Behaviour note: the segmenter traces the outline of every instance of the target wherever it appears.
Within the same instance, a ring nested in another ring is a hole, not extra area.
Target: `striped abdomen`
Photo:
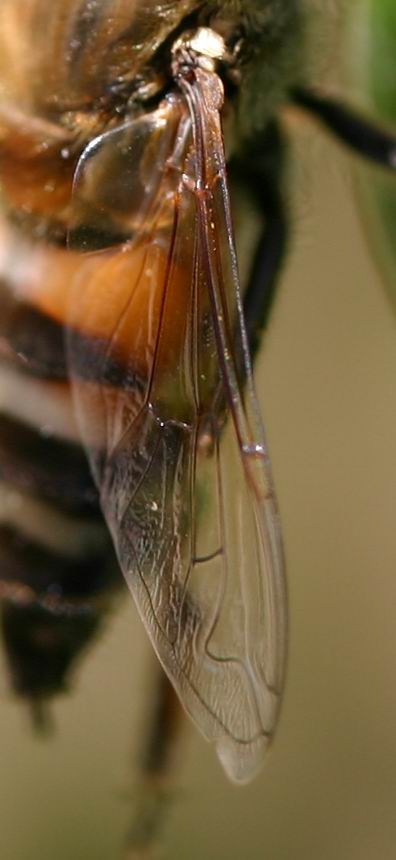
[[[0,589],[3,634],[14,689],[35,701],[63,687],[70,664],[97,629],[102,613],[108,607],[110,593],[120,582],[107,533],[99,509],[97,496],[84,454],[79,444],[66,363],[62,321],[50,317],[35,304],[33,285],[45,277],[55,282],[61,277],[66,254],[61,241],[57,247],[44,239],[39,241],[37,223],[50,234],[53,224],[59,237],[63,230],[61,210],[43,214],[45,200],[49,192],[40,186],[44,161],[32,158],[29,167],[32,179],[36,178],[36,202],[26,212],[20,202],[23,190],[15,173],[5,198],[0,233]],[[15,166],[15,161],[3,148],[0,157],[4,190]],[[60,160],[60,169],[56,176],[58,183],[64,182],[64,165]],[[32,194],[34,180],[27,191]],[[46,165],[53,171],[52,161]]]

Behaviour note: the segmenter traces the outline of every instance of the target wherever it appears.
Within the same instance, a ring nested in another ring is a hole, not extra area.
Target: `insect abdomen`
[[[3,262],[1,285],[2,314],[0,322],[0,587],[2,630],[13,687],[18,693],[37,701],[63,688],[72,662],[97,629],[101,616],[109,603],[109,594],[119,582],[113,562],[109,539],[100,515],[97,496],[84,455],[75,437],[75,423],[69,385],[67,381],[62,329],[60,325],[17,297],[14,261],[10,273]]]

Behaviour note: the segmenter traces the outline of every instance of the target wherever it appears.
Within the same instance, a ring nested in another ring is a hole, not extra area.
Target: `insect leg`
[[[134,819],[127,838],[127,857],[144,859],[152,856],[152,851],[160,841],[162,828],[174,793],[175,752],[180,731],[182,711],[176,694],[167,677],[160,666],[156,666],[155,671],[153,699],[150,698],[150,711],[145,720],[145,739],[140,756],[138,783],[135,790],[137,799],[134,815]]]
[[[267,128],[264,140],[256,141],[237,159],[230,163],[230,175],[232,181],[234,174],[237,181],[243,181],[248,188],[253,202],[264,218],[265,225],[259,238],[253,258],[247,287],[244,296],[244,310],[245,322],[252,359],[254,359],[260,344],[261,335],[267,324],[275,296],[280,272],[286,255],[288,243],[288,220],[281,188],[281,184],[285,147],[278,126],[274,123]]]
[[[337,100],[319,95],[303,88],[297,88],[291,93],[293,102],[308,112],[315,115],[324,125],[348,146],[365,158],[391,170],[396,171],[396,137],[378,127],[373,123],[365,119],[348,106]]]

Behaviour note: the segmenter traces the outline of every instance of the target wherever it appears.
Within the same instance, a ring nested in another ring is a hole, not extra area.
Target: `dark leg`
[[[275,296],[279,276],[285,257],[288,241],[288,222],[281,190],[281,185],[284,155],[284,144],[277,125],[273,124],[267,129],[265,138],[243,152],[241,156],[230,165],[230,179],[241,183],[249,190],[252,201],[263,217],[265,224],[252,261],[249,280],[244,296],[244,315],[252,361],[260,345],[261,335],[267,324]]]
[[[300,107],[313,114],[331,131],[348,146],[362,156],[388,169],[396,171],[396,138],[365,119],[352,109],[337,100],[317,95],[311,91],[300,88],[296,88],[291,94],[292,101]]]
[[[182,719],[182,710],[175,692],[168,679],[160,666],[155,666],[153,699],[150,703],[150,711],[145,720],[144,737],[140,757],[137,784],[135,788],[136,803],[133,823],[127,838],[126,853],[128,860],[145,860],[152,857],[152,853],[159,845],[167,812],[175,793],[175,761]]]
[[[287,248],[287,224],[280,196],[275,190],[268,187],[263,190],[266,197],[266,226],[259,240],[253,260],[249,282],[244,298],[244,314],[251,356],[253,361],[259,348],[262,333],[267,324],[272,307],[278,283],[278,279],[284,260]]]

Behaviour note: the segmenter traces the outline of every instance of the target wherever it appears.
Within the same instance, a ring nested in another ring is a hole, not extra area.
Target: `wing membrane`
[[[88,254],[82,256],[72,304],[68,341],[75,396],[83,438],[121,565],[155,649],[184,704],[206,737],[215,741],[226,771],[235,779],[247,779],[255,772],[275,727],[283,678],[285,649],[285,599],[278,520],[264,438],[257,409],[243,323],[227,191],[219,112],[221,97],[216,76],[197,71],[194,82],[183,86],[183,96],[172,95],[156,112],[95,140],[83,157],[76,176],[73,242]],[[99,236],[108,236],[107,250],[92,251]],[[121,199],[115,202],[106,179],[110,175]],[[124,242],[111,241],[120,232],[129,236]],[[122,186],[119,167],[129,182]],[[95,371],[87,366],[95,354]]]

